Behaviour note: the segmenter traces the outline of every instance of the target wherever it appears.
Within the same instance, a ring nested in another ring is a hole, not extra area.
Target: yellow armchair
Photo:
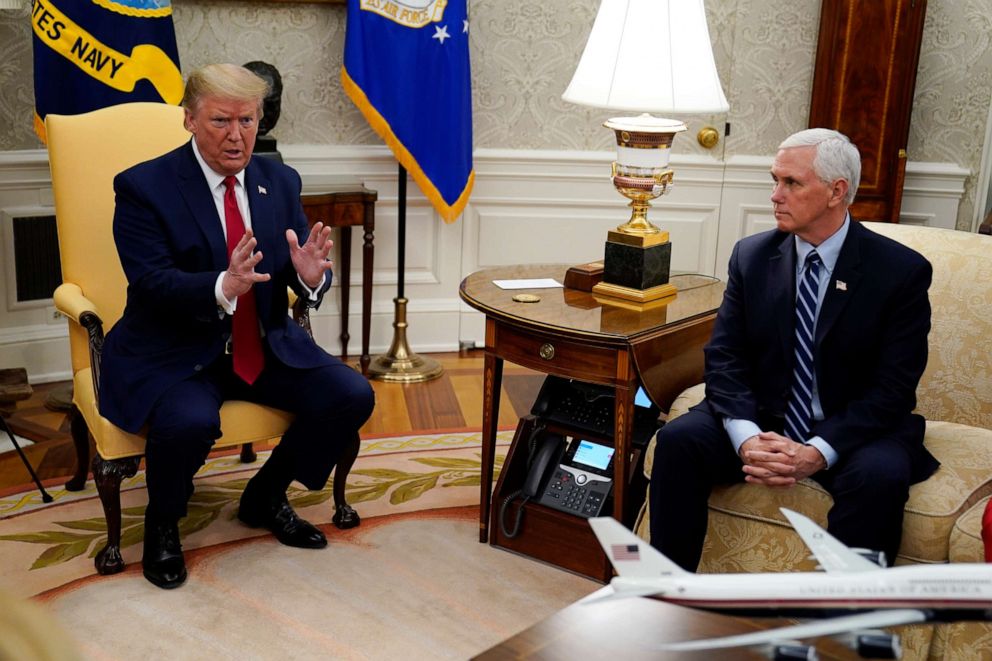
[[[65,485],[70,491],[84,488],[91,437],[94,443],[93,476],[103,504],[108,530],[107,544],[94,559],[99,574],[113,574],[125,568],[120,551],[121,528],[120,489],[122,479],[135,475],[146,442],[143,436],[122,431],[100,415],[97,401],[103,334],[121,317],[125,303],[127,282],[117,254],[112,232],[115,199],[112,179],[124,169],[172,150],[191,138],[183,126],[183,109],[162,103],[128,103],[73,116],[48,115],[46,123],[63,281],[54,293],[55,308],[70,320],[69,328],[73,381],[73,407],[71,428],[78,459],[76,475]],[[227,401],[220,410],[223,435],[215,444],[215,448],[241,445],[244,461],[255,459],[250,444],[280,438],[293,418],[286,412],[243,401]],[[342,527],[357,525],[358,517],[345,501],[345,482],[358,452],[358,437],[337,466],[334,482],[335,523]],[[295,320],[309,330],[305,304],[295,306]]]

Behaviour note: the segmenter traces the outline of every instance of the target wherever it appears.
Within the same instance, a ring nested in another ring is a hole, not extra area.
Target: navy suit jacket
[[[121,319],[108,331],[103,348],[99,395],[100,413],[127,432],[139,431],[156,401],[166,389],[204,369],[222,354],[231,331],[231,317],[220,312],[214,290],[218,275],[228,267],[227,246],[217,209],[190,142],[173,151],[124,171],[115,178],[116,205],[113,227],[115,242],[128,283],[126,306]],[[290,259],[284,231],[291,227],[304,242],[309,232],[300,201],[301,179],[293,169],[269,159],[252,158],[245,170],[244,182],[250,207],[252,228],[263,257],[255,271],[272,274],[271,280],[254,285],[258,313],[264,332],[264,343],[281,362],[291,367],[306,368],[330,364],[332,359],[288,315],[287,285],[307,299]],[[329,272],[319,296],[327,290],[331,280]]]
[[[921,254],[852,222],[826,290],[816,326],[814,364],[824,419],[814,423],[810,435],[823,437],[843,459],[854,447],[885,435],[905,443],[913,460],[915,482],[926,478],[937,468],[937,462],[923,447],[924,418],[912,413],[916,402],[915,391],[927,363],[931,311],[927,291],[933,274],[931,265]],[[796,254],[793,235],[775,230],[741,239],[730,258],[727,288],[705,355],[706,404],[714,415],[752,420],[764,429],[781,430],[790,394],[794,361]]]

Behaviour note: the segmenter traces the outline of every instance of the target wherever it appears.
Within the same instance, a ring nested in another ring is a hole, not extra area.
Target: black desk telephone
[[[539,419],[530,436],[531,449],[528,470],[521,490],[511,494],[503,501],[500,511],[500,522],[503,534],[510,539],[518,536],[523,513],[523,505],[535,498],[541,505],[586,518],[599,515],[613,488],[612,471],[613,447],[576,437],[567,437],[551,431]],[[510,504],[522,495],[523,499],[512,529],[507,528],[506,521]]]
[[[541,505],[586,518],[599,516],[613,488],[612,469],[615,447],[585,438],[613,439],[615,394],[613,388],[548,376],[532,408],[532,415],[538,416],[528,440],[529,448],[528,470],[522,490],[512,494],[503,501],[500,511],[500,523],[503,534],[509,538],[516,537],[519,532],[524,504],[535,498]],[[642,409],[635,414],[634,444],[645,445],[657,428],[657,410]],[[512,529],[507,529],[506,518],[510,504],[521,495],[523,499]]]

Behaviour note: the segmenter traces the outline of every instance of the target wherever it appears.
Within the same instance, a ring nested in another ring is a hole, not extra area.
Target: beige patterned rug
[[[140,572],[143,509],[146,500],[142,472],[124,484],[122,553],[129,566],[121,575],[97,577],[91,559],[106,538],[102,510],[91,481],[84,492],[70,493],[51,487],[55,502],[47,505],[28,487],[0,497],[0,591],[39,602],[70,632],[85,659],[467,659],[600,587],[596,583],[543,564],[478,543],[479,432],[456,432],[365,440],[348,485],[349,500],[364,518],[361,527],[343,532],[331,526],[331,484],[322,492],[291,491],[289,498],[301,515],[320,525],[329,538],[329,548],[317,551],[284,548],[270,534],[245,527],[234,518],[241,489],[259,464],[242,465],[236,455],[213,457],[197,477],[197,489],[181,528],[190,579],[178,590],[164,591],[149,585]],[[501,461],[513,433],[500,433],[497,462]]]

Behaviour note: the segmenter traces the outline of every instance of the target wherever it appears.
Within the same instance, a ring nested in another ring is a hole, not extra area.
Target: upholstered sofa
[[[866,222],[869,228],[911,247],[927,257],[934,267],[933,283],[929,291],[933,315],[928,366],[917,391],[918,411],[928,419],[925,444],[941,463],[941,468],[928,480],[912,487],[905,511],[903,538],[896,563],[982,562],[983,554],[980,530],[981,515],[992,493],[992,350],[992,237],[943,229]],[[832,500],[813,480],[805,480],[791,489],[776,490],[745,484],[715,489],[709,503],[709,525],[699,572],[738,572],[814,570],[814,565],[805,546],[786,523],[778,508],[784,506],[803,512],[824,525]],[[906,659],[954,660],[992,658],[992,626],[979,623],[901,627]],[[683,392],[671,407],[667,418],[674,419],[704,397],[701,383]],[[636,532],[647,540],[650,534],[644,503]],[[648,448],[644,472],[650,477],[654,446]]]

